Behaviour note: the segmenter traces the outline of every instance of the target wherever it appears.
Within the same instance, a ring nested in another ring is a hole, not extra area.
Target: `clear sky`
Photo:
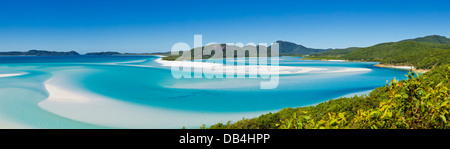
[[[295,0],[225,1],[208,0],[204,1],[180,1],[162,0],[156,1],[122,0],[0,0],[0,51],[24,50],[37,49],[60,51],[76,50],[81,53],[100,51],[138,52],[148,52],[169,51],[172,45],[178,42],[184,42],[193,45],[193,34],[203,34],[203,44],[211,42],[224,43],[232,43],[241,42],[245,44],[250,42],[261,43],[271,43],[277,40],[286,40],[314,48],[344,48],[352,46],[370,46],[374,44],[436,34],[450,37],[450,1],[446,0],[439,1],[433,0],[366,0],[349,1],[339,0]]]

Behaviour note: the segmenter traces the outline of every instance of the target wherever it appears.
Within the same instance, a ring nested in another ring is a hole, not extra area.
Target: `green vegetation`
[[[412,39],[405,40],[408,41],[424,42],[428,43],[443,44],[450,44],[450,39],[445,37],[446,36],[433,35],[429,36],[428,36]]]
[[[84,54],[86,55],[121,55],[121,53],[117,52],[91,52],[89,53]]]
[[[348,128],[353,129],[428,129],[435,128],[440,129],[444,128],[446,129],[450,128],[449,118],[450,104],[450,65],[443,65],[428,72],[420,76],[410,72],[407,80],[399,81],[393,80],[385,86],[376,89],[367,96],[357,96],[349,98],[341,98],[327,101],[314,106],[294,108],[286,108],[278,112],[261,115],[260,117],[249,119],[244,119],[233,123],[229,122],[225,124],[220,123],[210,126],[209,129],[344,129]]]
[[[332,50],[333,49],[318,49],[308,48],[301,45],[296,44],[291,42],[283,41],[280,40],[275,42],[279,44],[279,51],[280,55],[290,56],[293,55],[307,55],[317,53],[319,53]],[[271,47],[269,46],[268,48],[270,49]]]
[[[342,59],[352,60],[371,61],[378,61],[383,64],[406,65],[412,65],[419,69],[430,69],[441,65],[450,63],[450,44],[442,44],[424,43],[413,41],[403,41],[401,42],[380,44],[375,46],[360,49],[349,53],[340,57]]]
[[[339,59],[357,61],[377,61],[382,64],[395,65],[411,65],[418,69],[430,69],[446,64],[450,63],[450,43],[449,45],[450,39],[446,38],[442,36],[430,36],[396,42],[384,43],[364,48],[357,48],[337,49],[332,51],[328,51],[323,53],[313,54],[306,58],[311,59]]]
[[[440,36],[435,35],[420,38],[388,43],[384,43],[364,48],[357,48],[337,49],[321,53],[314,53],[304,59],[322,60],[327,59],[338,59],[358,61],[378,61],[383,64],[406,65],[412,65],[420,69],[433,69],[430,71],[421,75],[410,72],[407,80],[399,81],[394,79],[384,87],[380,87],[371,92],[368,96],[356,96],[349,98],[340,98],[327,101],[314,106],[293,108],[286,108],[278,112],[261,115],[260,117],[249,119],[244,119],[233,123],[229,122],[226,124],[219,123],[208,127],[211,129],[349,129],[430,129],[434,128],[441,129],[446,129],[450,128],[449,118],[450,104],[450,39]]]
[[[49,51],[41,50],[30,50],[26,52],[15,51],[7,52],[0,52],[0,56],[65,56],[76,55],[80,55],[80,54],[74,51],[64,52]]]
[[[285,41],[275,41],[280,44],[279,45],[279,55],[288,56],[296,56],[305,55],[322,52],[329,51],[333,49],[316,49],[304,47],[304,46],[289,42]],[[227,46],[226,48],[225,44],[220,44],[220,46],[216,45],[211,45],[202,47],[202,49],[208,48],[211,49],[221,50],[223,51],[223,55],[224,59],[228,50],[230,49],[226,49],[227,47],[233,49],[235,53],[235,57],[237,57],[237,52],[242,52],[243,50],[247,50],[251,48],[256,48],[253,46],[246,46],[242,47],[232,46]],[[202,57],[202,59],[207,59],[215,55],[214,50],[211,54],[209,53],[205,54],[201,56],[199,55],[195,55],[193,49],[190,50],[191,54],[191,58],[187,58],[187,60],[191,60],[195,57]],[[179,55],[171,55],[163,58],[163,60],[171,60],[171,61],[175,60],[181,56],[181,54]],[[271,56],[270,54],[271,46],[269,46],[265,52],[269,54],[266,56]],[[259,57],[260,46],[256,46],[257,52],[258,50],[258,54],[257,56]],[[249,52],[245,52],[245,57],[249,57]],[[184,52],[179,52],[182,53]],[[200,54],[202,53],[197,53]]]
[[[328,60],[337,59],[334,57],[317,57],[305,56],[301,56],[305,58],[300,58],[303,60]]]
[[[320,53],[311,54],[310,56],[311,58],[318,57],[322,57],[329,58],[334,59],[332,58],[340,57],[344,55],[359,49],[361,48],[355,47],[349,47],[351,48],[341,49],[335,49],[333,50]]]
[[[250,57],[250,53],[248,51],[252,50],[252,49],[256,48],[256,55],[258,58],[260,53],[267,53],[268,58],[269,57],[271,56],[270,49],[266,48],[267,50],[262,51],[262,48],[260,51],[260,46],[255,46],[257,47],[251,46],[238,47],[236,46],[227,46],[224,44],[216,44],[214,45],[210,45],[203,47],[201,47],[202,51],[198,53],[194,53],[197,52],[193,49],[192,49],[188,51],[182,51],[178,52],[181,54],[177,55],[171,55],[161,58],[164,60],[169,60],[171,61],[179,59],[180,60],[192,60],[196,58],[208,59],[213,57],[214,55],[215,57],[216,50],[221,51],[222,51],[222,57],[220,58],[227,58],[227,52],[231,52],[230,51],[234,52],[233,55],[235,58],[238,57],[239,53],[243,54],[246,57]],[[187,52],[190,52],[190,56],[188,53],[188,56],[183,57],[181,56]],[[207,50],[211,50],[208,53]]]
[[[181,56],[177,56],[169,55],[171,56],[162,57],[163,60],[174,61]]]
[[[170,56],[171,54],[171,52],[157,52],[153,53],[123,53],[119,55],[131,55],[135,56],[140,55],[142,56],[155,55]]]

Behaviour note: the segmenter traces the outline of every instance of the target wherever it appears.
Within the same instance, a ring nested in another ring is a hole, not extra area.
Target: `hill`
[[[450,63],[450,44],[442,44],[447,42],[450,40],[447,38],[442,36],[432,35],[434,36],[429,36],[412,39],[405,40],[397,42],[393,42],[383,43],[368,47],[362,48],[356,48],[338,49],[317,54],[312,54],[308,59],[338,59],[358,61],[377,61],[382,64],[397,65],[411,65],[418,69],[430,69],[441,65]]]
[[[283,41],[279,41],[281,40],[275,42],[279,44],[279,55],[283,56],[283,55],[287,56],[288,55],[306,55],[323,52],[327,51],[331,51],[333,49],[318,49],[308,48],[291,42]],[[205,47],[212,48],[217,48],[222,50],[225,57],[227,50],[225,44],[220,44],[221,47],[210,47],[214,45],[203,46],[202,49],[205,49]],[[239,51],[245,50],[249,48],[256,48],[253,46],[246,46],[242,47],[232,46],[228,46],[228,47],[233,49]],[[166,57],[162,58],[165,60],[174,60],[181,56],[177,55],[171,55]],[[201,57],[204,59],[211,57],[215,53],[211,54],[208,53]],[[267,52],[270,53],[271,47],[270,45],[268,48],[267,46]],[[192,48],[190,51],[192,56],[194,57],[195,56]],[[257,51],[259,51],[259,46],[260,45],[256,46]],[[246,54],[247,57],[250,54]]]
[[[278,40],[278,41],[275,42],[279,44],[279,51],[280,55],[308,55],[316,53],[327,52],[325,51],[330,51],[333,49],[320,49],[308,48],[302,45],[299,45],[291,42]],[[269,47],[270,49],[270,46]]]
[[[316,53],[310,55],[312,56],[317,57],[339,57],[347,54],[356,50],[361,49],[357,47],[349,47],[351,48],[340,49],[336,49],[320,53]]]
[[[445,44],[450,44],[450,38],[446,38],[445,36],[434,35],[430,35],[430,36],[421,37],[413,39],[408,39],[404,41],[411,41],[424,42],[428,43]]]
[[[373,61],[378,61],[382,64],[401,65],[411,65],[419,69],[430,69],[441,65],[450,63],[450,44],[436,44],[423,42],[409,41],[400,41],[402,42],[389,43],[381,44],[370,47],[364,48],[359,49],[351,52],[340,57],[342,59],[350,60]]]
[[[80,55],[80,54],[74,51],[64,52],[49,51],[41,50],[30,50],[26,52],[15,51],[7,52],[0,52],[0,56],[67,56],[76,55]]]
[[[260,47],[259,45],[255,47],[255,46],[248,45],[243,47],[234,46],[230,45],[226,46],[226,44],[216,44],[212,45],[209,45],[201,47],[202,51],[202,52],[195,53],[194,49],[192,49],[188,51],[183,51],[179,53],[182,55],[172,55],[165,57],[162,58],[165,60],[175,60],[177,59],[186,52],[190,52],[190,57],[188,54],[188,57],[181,59],[190,60],[197,58],[207,59],[212,57],[216,55],[214,50],[218,50],[223,52],[222,58],[226,58],[229,51],[231,50],[235,53],[231,54],[235,57],[239,57],[239,53],[243,54],[245,57],[249,57],[251,55],[247,52],[249,49],[253,49],[256,48],[257,55],[255,56],[259,56],[260,51]],[[263,52],[268,54],[266,55],[271,57],[270,53],[270,49],[266,48],[264,49],[268,49]],[[208,52],[204,50],[211,50],[211,52]]]
[[[367,96],[355,96],[350,98],[344,97],[327,101],[314,106],[294,108],[285,108],[278,112],[265,114],[256,118],[248,119],[244,119],[233,123],[229,122],[226,124],[218,123],[209,127],[209,129],[349,129],[446,129],[450,129],[450,124],[448,120],[450,117],[449,109],[450,111],[450,65],[444,65],[417,77],[414,73],[410,73],[408,79],[401,81],[393,80],[384,87],[380,87],[374,90]]]
[[[121,53],[117,52],[91,52],[89,53],[84,54],[86,55],[121,55]]]
[[[418,68],[426,68],[432,70],[421,75],[410,72],[407,80],[399,81],[394,79],[383,87],[376,88],[367,96],[355,96],[350,98],[344,97],[327,101],[314,106],[293,108],[285,108],[278,112],[265,114],[257,118],[245,119],[236,122],[218,123],[209,127],[209,129],[349,129],[449,129],[450,107],[450,44],[446,44],[442,37],[432,36],[431,36],[396,42],[384,43],[364,48],[345,49],[335,50],[318,54],[313,54],[312,58],[320,56],[327,56],[334,59],[340,59],[370,61],[378,61],[387,64],[413,65]]]

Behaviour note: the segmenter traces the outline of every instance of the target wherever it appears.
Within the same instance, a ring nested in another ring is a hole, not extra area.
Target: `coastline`
[[[417,69],[413,66],[398,65],[394,65],[380,64],[376,64],[373,66],[377,67],[390,68],[398,69],[411,70],[411,68],[414,72],[423,73],[430,71],[430,69]]]
[[[368,72],[372,69],[362,68],[344,68],[340,70],[331,70],[326,68],[308,67],[283,66],[269,66],[249,65],[245,65],[229,66],[219,63],[198,62],[186,61],[172,61],[164,60],[161,58],[154,60],[162,66],[173,67],[171,66],[180,67],[201,68],[208,73],[218,73],[211,69],[221,69],[225,72],[231,71],[240,72],[244,72],[244,74],[252,74],[250,73],[258,74],[262,74],[266,75],[269,74],[277,74],[269,70],[279,70],[278,74],[283,75],[293,74],[314,73],[333,73],[356,72]]]
[[[348,61],[346,60],[342,60],[328,59],[324,59],[320,61],[338,61],[336,62]]]
[[[44,82],[44,86],[47,90],[49,95],[47,99],[38,104],[39,107],[56,115],[76,121],[102,126],[116,128],[180,128],[187,125],[187,128],[197,128],[202,124],[213,124],[230,120],[236,122],[244,117],[249,118],[257,117],[263,114],[271,112],[276,112],[282,109],[271,111],[240,112],[232,113],[185,111],[173,109],[168,109],[156,107],[143,106],[107,97],[73,85],[69,82],[71,77],[76,75],[79,70],[83,71],[86,69],[78,69],[74,70],[53,71],[53,77]],[[359,71],[359,69],[347,68],[343,68],[325,71],[328,73]],[[138,62],[142,62],[142,60],[135,61],[115,62],[120,64]],[[215,63],[197,62],[202,64],[197,67],[203,67],[204,63],[211,64]],[[174,62],[162,60],[164,62]],[[289,71],[287,73],[294,73]],[[131,114],[133,117],[129,118]]]
[[[408,70],[412,69],[414,72],[423,73],[430,71],[432,69],[417,69],[413,66],[403,65],[398,65],[380,64],[376,64],[373,66],[378,67],[390,68],[399,69],[403,69]],[[315,58],[311,58],[305,57],[307,58],[301,58],[301,60],[314,60],[327,61],[344,62],[374,62],[372,61],[351,60],[346,60],[328,59]]]
[[[115,99],[91,92],[73,85],[67,79],[72,75],[76,75],[78,71],[74,70],[71,71],[62,71],[54,73],[53,77],[43,83],[49,96],[38,104],[39,107],[54,114],[73,120],[89,124],[114,128],[157,128],[176,129],[185,126],[188,128],[198,128],[201,124],[213,125],[219,122],[223,123],[229,121],[237,122],[243,118],[254,118],[270,112],[274,113],[280,111],[281,109],[265,111],[221,113],[219,112],[207,112],[187,111],[139,105]],[[349,93],[352,95],[359,94],[359,92]]]
[[[162,108],[136,104],[104,96],[73,85],[69,79],[71,75],[76,75],[78,71],[62,71],[54,73],[53,77],[46,81],[44,85],[49,95],[48,98],[38,103],[39,107],[56,115],[84,123],[111,128],[133,128],[142,129],[146,128],[171,129],[178,129],[184,126],[187,128],[197,128],[203,124],[212,125],[218,122],[225,122],[229,120],[238,121],[244,117],[247,118],[256,117],[264,113],[275,112],[274,110],[249,112],[231,112],[227,113],[213,112],[189,111]]]
[[[292,107],[286,107],[289,108],[302,108],[311,106],[315,106],[317,105],[328,101],[337,99],[342,98],[350,98],[356,96],[360,96],[365,95],[367,96],[374,90],[376,89],[372,89],[370,90],[365,90],[361,91],[353,92],[332,98],[325,101],[320,102],[313,104],[306,105],[302,106]]]

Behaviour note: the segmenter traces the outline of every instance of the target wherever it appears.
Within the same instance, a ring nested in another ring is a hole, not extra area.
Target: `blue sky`
[[[0,51],[39,49],[61,51],[75,50],[81,53],[97,51],[148,52],[169,51],[172,45],[178,42],[184,42],[193,45],[193,34],[203,34],[203,44],[211,42],[224,43],[232,43],[241,42],[245,44],[250,42],[261,43],[269,43],[279,40],[286,40],[314,48],[344,48],[352,46],[369,46],[383,42],[396,41],[423,36],[436,34],[450,37],[450,1],[425,0],[421,1],[413,0],[375,0],[361,1],[325,0],[287,1],[283,0],[237,1],[180,1],[100,0],[96,1],[92,0],[0,0]]]

